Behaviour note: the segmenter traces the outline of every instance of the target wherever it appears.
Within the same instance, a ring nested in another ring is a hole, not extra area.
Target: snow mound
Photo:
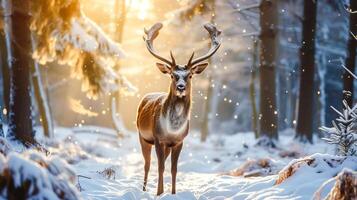
[[[263,158],[265,159],[261,159],[255,160],[256,159],[246,161],[242,166],[228,173],[227,175],[238,176],[251,177],[260,176],[264,176],[276,174],[278,171],[278,167],[276,163],[277,162],[273,160],[268,158]]]
[[[89,155],[78,145],[69,143],[64,143],[66,144],[61,145],[59,149],[58,155],[65,160],[70,164],[75,164],[83,160],[88,159]]]
[[[356,171],[344,170],[337,176],[337,180],[333,188],[329,194],[327,198],[328,199],[357,199],[357,173]]]
[[[314,195],[314,199],[321,199],[321,192],[324,187],[331,182],[335,180],[337,180],[336,181],[333,187],[325,199],[329,200],[340,199],[357,199],[357,173],[356,171],[352,171],[348,169],[345,169],[337,175],[337,177],[331,179],[325,182]]]
[[[327,154],[321,154],[317,153],[310,156],[292,160],[288,165],[279,172],[278,177],[275,184],[277,185],[283,183],[295,174],[299,174],[300,176],[304,176],[311,177],[311,174],[321,174],[322,177],[324,174],[328,174],[331,176],[335,176],[339,172],[345,167],[352,168],[350,169],[357,170],[357,157],[353,157],[335,156]]]
[[[33,151],[29,151],[22,154],[14,152],[10,152],[6,158],[0,154],[0,197],[6,199],[68,199],[75,200],[80,198],[76,188],[74,186],[75,174],[71,168],[63,161],[57,157],[48,158],[43,156],[37,152]]]

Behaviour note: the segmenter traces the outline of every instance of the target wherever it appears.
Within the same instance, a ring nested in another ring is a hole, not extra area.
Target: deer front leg
[[[166,146],[164,151],[165,153],[165,162],[166,160],[169,155],[171,150],[170,147]]]
[[[165,146],[164,144],[160,144],[158,140],[156,138],[155,143],[155,148],[158,160],[158,173],[159,177],[158,180],[157,195],[158,195],[162,194],[164,190],[163,183],[163,175],[165,168],[164,163],[165,165]]]
[[[177,168],[178,160],[180,153],[182,149],[183,143],[181,143],[177,145],[173,147],[172,146],[171,161],[171,166],[172,184],[172,194],[175,194],[176,192],[176,180]]]

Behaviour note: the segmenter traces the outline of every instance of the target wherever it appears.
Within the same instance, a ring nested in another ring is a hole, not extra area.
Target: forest
[[[357,199],[357,88],[354,81],[357,77],[356,68],[357,28],[357,0],[30,0],[0,0],[0,199],[20,200],[25,199],[123,199],[127,200],[144,199],[238,199],[309,199],[348,200]]]

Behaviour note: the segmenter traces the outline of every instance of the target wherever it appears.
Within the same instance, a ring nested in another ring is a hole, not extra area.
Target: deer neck
[[[181,97],[181,98],[177,96],[176,95],[173,89],[170,86],[170,90],[168,95],[166,99],[164,100],[162,113],[163,117],[167,119],[168,121],[172,126],[172,128],[179,128],[189,120],[191,101],[191,91],[187,91],[187,92],[186,96]]]

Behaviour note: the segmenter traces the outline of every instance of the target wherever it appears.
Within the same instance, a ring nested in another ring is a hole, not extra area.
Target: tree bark
[[[261,137],[267,137],[271,139],[278,139],[277,124],[276,93],[275,73],[276,57],[277,35],[278,12],[277,5],[277,0],[262,0],[260,6],[260,24],[261,28],[260,41],[261,42],[260,49],[260,117],[259,115],[260,121],[259,133]]]
[[[10,21],[8,16],[6,15],[9,13],[4,13],[4,20],[3,18],[4,24],[4,31],[0,33],[0,54],[1,54],[0,58],[1,70],[2,70],[3,96],[4,105],[2,109],[7,109],[6,110],[7,112],[9,111],[10,95],[10,74],[8,60],[9,53],[7,48],[7,44],[6,37],[10,37],[10,34],[7,33],[9,28],[7,27],[12,24],[8,23]],[[3,4],[1,9],[5,10],[10,8],[5,4]],[[2,110],[1,109],[1,114],[2,112]]]
[[[0,34],[0,43],[1,47],[0,52],[1,53],[0,62],[2,70],[2,76],[3,94],[3,99],[4,103],[2,108],[1,111],[2,113],[2,109],[6,109],[7,111],[9,110],[10,92],[10,77],[8,64],[7,59],[6,44],[5,40],[5,36],[2,34]]]
[[[349,26],[349,37],[347,47],[347,56],[345,62],[347,68],[352,72],[356,71],[355,70],[356,50],[356,46],[357,42],[355,38],[353,37],[357,35],[357,14],[354,14],[350,13]],[[343,75],[343,99],[347,101],[348,105],[351,107],[353,106],[354,94],[354,89],[353,85],[354,79],[346,70]],[[357,1],[355,0],[351,0],[350,2],[350,6],[351,10],[356,11],[357,9]]]
[[[116,32],[115,30],[116,36],[116,41],[120,43],[122,42],[123,36],[124,27],[126,19],[126,5],[125,0],[116,0],[115,5],[116,14],[117,13],[119,13],[116,20]],[[122,127],[118,126],[117,117],[118,108],[120,97],[120,91],[118,90],[112,93],[109,98],[109,107],[112,118],[112,123],[114,127],[121,136],[122,136],[122,131],[123,133]],[[115,68],[117,72],[120,68],[120,64],[118,63]]]
[[[255,100],[256,94],[255,87],[256,71],[257,67],[256,65],[257,61],[258,47],[258,42],[255,38],[254,40],[253,49],[252,67],[250,83],[249,89],[250,93],[251,104],[252,108],[252,128],[256,139],[257,137],[258,139],[259,135],[257,121],[258,117],[257,117],[256,98]]]
[[[300,50],[300,60],[301,64],[300,77],[300,93],[298,109],[298,115],[296,132],[296,136],[299,140],[304,141],[308,141],[312,144],[313,126],[313,106],[314,84],[314,72],[315,62],[314,58],[315,54],[315,33],[316,21],[317,1],[308,0],[304,0],[304,15],[302,31],[302,44]]]
[[[12,13],[11,17],[12,25],[12,35],[11,46],[13,54],[12,60],[10,68],[11,72],[11,87],[9,123],[9,128],[10,138],[18,139],[27,146],[34,143],[34,133],[32,125],[30,88],[30,71],[31,59],[30,55],[31,51],[31,39],[29,27],[30,23],[29,7],[30,1],[14,0],[12,2]]]
[[[49,104],[48,94],[44,88],[44,84],[42,80],[42,77],[39,63],[33,60],[33,64],[31,66],[32,84],[35,97],[40,117],[40,121],[42,125],[43,129],[43,132],[46,137],[52,138],[54,135],[53,123],[52,118],[51,112]],[[35,42],[34,36],[31,37],[32,44],[32,48],[34,48],[35,44],[36,40]]]
[[[0,113],[0,137],[4,137],[5,136],[4,134],[3,127],[3,123],[2,116]]]
[[[37,104],[40,117],[40,121],[43,127],[43,131],[45,136],[50,138],[54,136],[53,131],[53,126],[52,119],[46,92],[45,91],[43,87],[43,84],[41,74],[38,63],[34,62],[35,63],[31,66],[32,80],[33,88]]]

